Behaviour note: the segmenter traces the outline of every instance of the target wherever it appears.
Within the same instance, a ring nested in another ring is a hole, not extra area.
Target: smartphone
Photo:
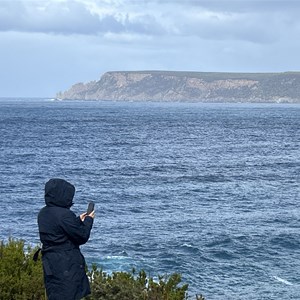
[[[88,215],[94,210],[94,206],[95,206],[94,202],[89,202],[87,210],[87,215]]]

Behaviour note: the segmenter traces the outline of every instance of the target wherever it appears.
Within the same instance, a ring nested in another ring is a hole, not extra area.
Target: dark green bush
[[[115,272],[110,275],[104,272],[94,264],[87,272],[90,280],[92,294],[85,299],[87,300],[183,300],[187,299],[187,294],[188,284],[181,284],[181,276],[176,273],[169,276],[160,276],[156,282],[153,278],[147,276],[143,270],[136,274],[134,269],[132,272]],[[25,250],[24,241],[10,239],[7,243],[0,242],[0,300],[46,300],[43,279],[42,265],[40,257],[36,263],[32,259],[33,255],[37,248],[27,247]],[[196,300],[204,300],[203,296],[196,296]]]
[[[94,265],[89,273],[89,277],[91,278],[91,284],[92,294],[86,299],[108,300],[115,300],[119,299],[126,300],[182,300],[187,299],[187,293],[188,285],[186,284],[179,286],[181,282],[181,276],[175,273],[169,276],[160,276],[158,282],[154,281],[152,277],[148,278],[146,274],[142,269],[136,277],[134,269],[131,273],[127,272],[114,272],[111,276],[100,270]]]
[[[41,259],[36,263],[31,259],[36,249],[29,247],[24,251],[24,241],[10,239],[6,244],[0,241],[0,299],[3,300],[45,300],[45,295]]]

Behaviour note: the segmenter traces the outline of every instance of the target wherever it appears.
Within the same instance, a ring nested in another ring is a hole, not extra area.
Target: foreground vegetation
[[[188,299],[187,291],[188,289],[188,284],[182,284],[180,274],[175,273],[169,276],[160,276],[157,282],[152,277],[148,277],[143,269],[137,275],[134,269],[132,272],[115,272],[110,275],[93,265],[88,272],[92,291],[91,295],[86,298],[86,300],[183,300]],[[41,259],[39,258],[35,263],[32,258],[36,248],[26,247],[23,241],[10,239],[7,243],[0,242],[0,300],[46,300],[45,291],[43,281],[43,275]],[[193,299],[200,300],[204,300],[204,297],[196,295]]]

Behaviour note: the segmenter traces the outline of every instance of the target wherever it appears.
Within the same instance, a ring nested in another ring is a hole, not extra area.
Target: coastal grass
[[[167,76],[182,77],[196,78],[201,79],[208,81],[220,80],[235,79],[261,80],[271,79],[272,77],[290,75],[295,75],[299,76],[300,72],[276,72],[278,73],[273,72],[257,73],[259,72],[254,73],[232,72],[207,72],[185,71],[174,71],[152,70],[142,70],[140,71],[112,71],[107,73],[118,73],[139,74],[147,74]]]
[[[188,284],[183,284],[180,274],[176,273],[166,276],[158,276],[158,280],[154,280],[154,278],[147,275],[144,270],[137,272],[134,269],[130,272],[116,272],[109,274],[100,269],[94,264],[87,271],[91,287],[91,294],[85,300],[184,300],[189,299],[204,300],[203,295],[196,295],[192,298],[188,296]],[[10,238],[6,243],[0,241],[0,300],[47,300],[45,293],[41,257],[35,263],[32,258],[38,247],[25,246],[24,241]]]

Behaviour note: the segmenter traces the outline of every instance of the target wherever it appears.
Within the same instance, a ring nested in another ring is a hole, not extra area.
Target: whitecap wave
[[[120,256],[114,255],[112,256],[107,256],[106,259],[113,260],[121,260],[128,259],[128,257],[124,256]]]
[[[273,276],[273,278],[280,282],[281,282],[287,285],[294,285],[292,283],[285,279],[281,278],[277,276]]]

